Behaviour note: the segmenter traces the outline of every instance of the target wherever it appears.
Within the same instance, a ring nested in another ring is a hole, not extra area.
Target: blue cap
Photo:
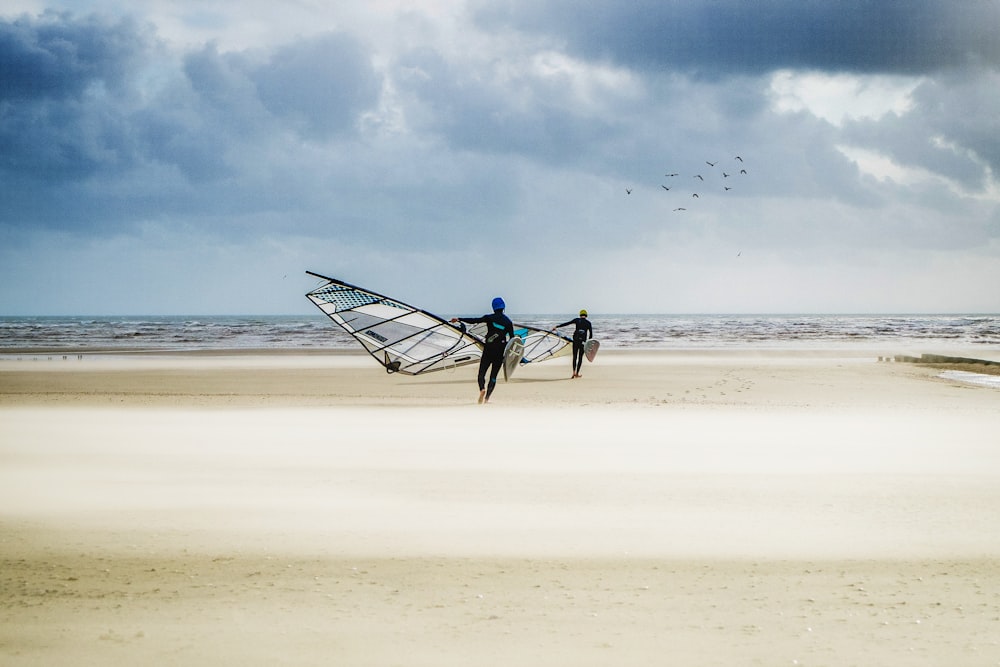
[[[501,310],[505,308],[505,302],[501,297],[497,297],[492,300],[492,306],[493,310]]]

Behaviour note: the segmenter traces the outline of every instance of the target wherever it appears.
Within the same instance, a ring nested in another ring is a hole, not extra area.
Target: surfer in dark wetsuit
[[[495,388],[497,377],[504,360],[504,353],[507,342],[515,336],[512,321],[502,312],[505,308],[505,303],[501,297],[495,297],[492,302],[493,313],[475,318],[452,318],[451,323],[462,322],[471,324],[486,323],[487,329],[484,348],[479,367],[477,380],[480,391],[478,402],[483,403],[488,401]],[[489,367],[490,375],[488,385],[486,381],[486,372]]]
[[[579,317],[553,327],[552,331],[561,327],[573,324],[575,328],[572,338],[572,368],[573,372],[570,378],[577,378],[581,377],[580,372],[584,355],[584,350],[586,341],[593,337],[592,324],[587,318],[587,310],[580,310]]]

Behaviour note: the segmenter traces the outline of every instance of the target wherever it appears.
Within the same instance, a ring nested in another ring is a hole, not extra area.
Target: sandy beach
[[[474,366],[416,377],[387,375],[366,354],[159,354],[7,355],[0,362],[0,665],[686,665],[1000,665],[1000,390],[939,377],[939,368],[879,361],[875,354],[839,351],[605,351],[571,381],[567,358],[525,367],[485,405],[477,405]]]

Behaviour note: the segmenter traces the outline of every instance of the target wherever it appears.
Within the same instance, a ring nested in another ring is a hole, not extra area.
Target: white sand
[[[1000,390],[938,378],[936,370],[835,353],[603,353],[581,380],[570,380],[563,359],[521,369],[488,406],[475,405],[474,368],[414,378],[384,374],[367,356],[172,356],[0,363],[0,664],[591,665],[619,664],[1000,665]]]

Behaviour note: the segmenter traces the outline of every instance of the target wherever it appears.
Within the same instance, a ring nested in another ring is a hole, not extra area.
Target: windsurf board
[[[523,339],[519,336],[514,336],[506,345],[504,353],[503,368],[505,382],[509,380],[523,357],[524,349]]]

